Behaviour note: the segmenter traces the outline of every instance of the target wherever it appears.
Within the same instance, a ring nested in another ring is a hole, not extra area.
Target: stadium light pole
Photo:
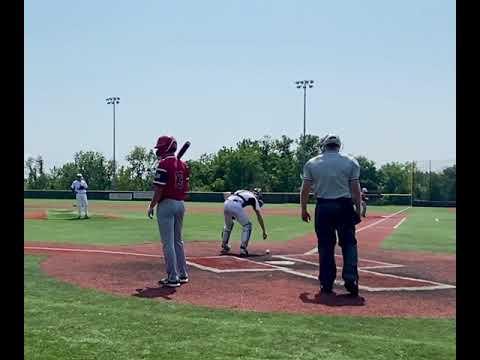
[[[304,96],[304,113],[303,132],[303,136],[305,139],[306,133],[306,96],[307,88],[313,88],[314,81],[312,80],[300,80],[302,81],[297,81],[295,82],[296,86],[298,89],[303,88]]]
[[[110,97],[105,99],[107,104],[112,104],[113,106],[113,168],[112,189],[116,191],[116,170],[115,149],[115,105],[120,103],[120,98],[118,97]]]

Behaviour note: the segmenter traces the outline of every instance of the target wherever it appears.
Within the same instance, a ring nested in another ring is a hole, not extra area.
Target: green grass
[[[125,298],[83,289],[44,276],[39,269],[40,257],[24,256],[24,347],[26,359],[72,360],[103,359],[155,360],[168,359],[292,359],[364,360],[429,359],[443,360],[455,358],[455,321],[450,319],[400,319],[348,317],[308,316],[215,310],[133,297]]]
[[[68,242],[72,243],[112,245],[120,245],[159,241],[159,233],[156,219],[150,220],[144,214],[136,213],[129,215],[124,214],[121,219],[109,219],[99,214],[91,214],[91,218],[87,220],[81,219],[76,219],[76,213],[65,211],[60,212],[48,210],[48,220],[24,220],[24,226],[25,240],[34,241]],[[184,221],[184,241],[199,240],[205,240],[220,241],[223,227],[223,217],[221,213],[217,214],[186,214]],[[280,241],[285,241],[313,231],[311,224],[306,224],[291,216],[265,216],[267,231],[271,240]],[[254,230],[252,234],[252,241],[261,241],[261,228],[253,218]],[[240,239],[241,227],[236,224],[232,236],[232,240]]]
[[[383,248],[395,250],[422,251],[441,253],[456,253],[456,213],[446,208],[418,208],[416,207],[408,210],[406,219],[383,243]]]
[[[141,243],[159,241],[159,235],[156,220],[149,220],[146,215],[147,202],[125,201],[110,201],[94,200],[89,202],[91,220],[76,220],[77,212],[72,206],[74,200],[31,199],[25,199],[24,203],[26,207],[48,206],[48,220],[25,220],[24,224],[25,240],[32,241],[65,242],[81,244],[116,245],[136,244]],[[222,203],[186,203],[187,211],[184,222],[184,241],[201,240],[219,241],[223,226]],[[313,226],[300,221],[299,217],[282,215],[264,215],[269,240],[278,241],[286,241],[313,232]],[[253,226],[252,241],[262,241],[261,230],[255,216],[251,215]],[[189,214],[188,209],[207,207],[218,207],[218,213]],[[403,208],[398,206],[385,206],[383,207],[371,207],[368,211],[387,213],[395,212]],[[298,204],[268,204],[269,208],[298,208]],[[235,241],[240,239],[241,227],[235,224],[231,239]],[[121,219],[110,219],[105,217],[103,213],[121,216]],[[313,206],[309,206],[313,216]]]

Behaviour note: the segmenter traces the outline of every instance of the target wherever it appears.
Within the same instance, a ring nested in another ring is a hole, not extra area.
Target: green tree
[[[456,164],[452,166],[445,168],[442,172],[442,173],[444,180],[443,186],[445,194],[446,194],[446,200],[452,201],[456,201]]]
[[[128,186],[128,190],[136,190],[141,191],[150,190],[152,185],[154,175],[153,166],[157,158],[153,150],[148,150],[144,147],[139,146],[135,146],[126,157],[127,162],[128,164],[126,168],[122,170],[121,177],[122,175],[122,188]],[[117,187],[120,180],[119,178],[117,181]]]
[[[74,154],[74,163],[77,169],[82,173],[88,184],[90,190],[103,190],[110,189],[113,171],[112,162],[106,160],[103,154],[93,151],[81,151]]]
[[[190,171],[190,180],[189,182],[191,191],[210,191],[212,188],[212,184],[214,180],[213,167],[213,162],[214,156],[210,154],[202,154],[199,160],[191,160],[187,161]],[[215,187],[219,187],[218,183]]]
[[[376,192],[380,190],[381,182],[381,177],[376,167],[374,162],[370,160],[363,156],[355,157],[358,162],[360,166],[360,182],[362,187],[366,187],[369,192]]]
[[[320,151],[320,137],[315,135],[306,134],[305,137],[302,134],[296,142],[298,146],[295,151],[295,155],[296,159],[298,175],[297,181],[295,183],[295,192],[300,188],[303,176],[303,168],[306,162],[313,157],[319,155]]]
[[[229,191],[244,188],[250,188],[258,186],[262,186],[265,176],[264,170],[262,167],[260,154],[258,150],[258,143],[251,143],[245,141],[238,144],[238,149],[226,148],[222,148],[213,159],[212,163],[213,173],[213,179],[211,189],[213,191]]]
[[[380,169],[379,173],[383,187],[382,192],[387,193],[403,194],[410,193],[411,188],[410,181],[410,169],[411,165],[408,163],[404,163],[392,162],[383,165]]]
[[[80,170],[76,164],[72,162],[66,162],[58,171],[58,175],[55,181],[55,189],[60,190],[70,189],[71,184],[75,180],[76,176],[80,171]]]
[[[36,158],[30,157],[25,161],[25,167],[27,171],[27,176],[26,187],[29,189],[46,189],[48,185],[49,180],[48,176],[44,171],[44,161],[41,155]]]

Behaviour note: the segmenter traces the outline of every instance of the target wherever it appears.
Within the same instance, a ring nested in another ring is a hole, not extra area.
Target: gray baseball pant
[[[179,280],[179,277],[188,277],[187,271],[187,267],[182,238],[183,219],[185,211],[184,202],[171,199],[163,199],[157,206],[157,218],[163,249],[164,258],[168,280],[174,282]]]

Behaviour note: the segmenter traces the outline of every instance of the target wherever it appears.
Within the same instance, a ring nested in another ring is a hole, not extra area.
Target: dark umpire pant
[[[348,198],[330,199],[324,199],[318,198],[315,210],[315,229],[318,241],[318,248],[320,268],[319,277],[321,288],[332,289],[336,276],[335,250],[336,240],[336,236],[335,232],[337,232],[343,257],[343,266],[342,277],[345,282],[358,282],[358,260],[357,241],[355,237],[355,214],[353,206],[352,199]]]

